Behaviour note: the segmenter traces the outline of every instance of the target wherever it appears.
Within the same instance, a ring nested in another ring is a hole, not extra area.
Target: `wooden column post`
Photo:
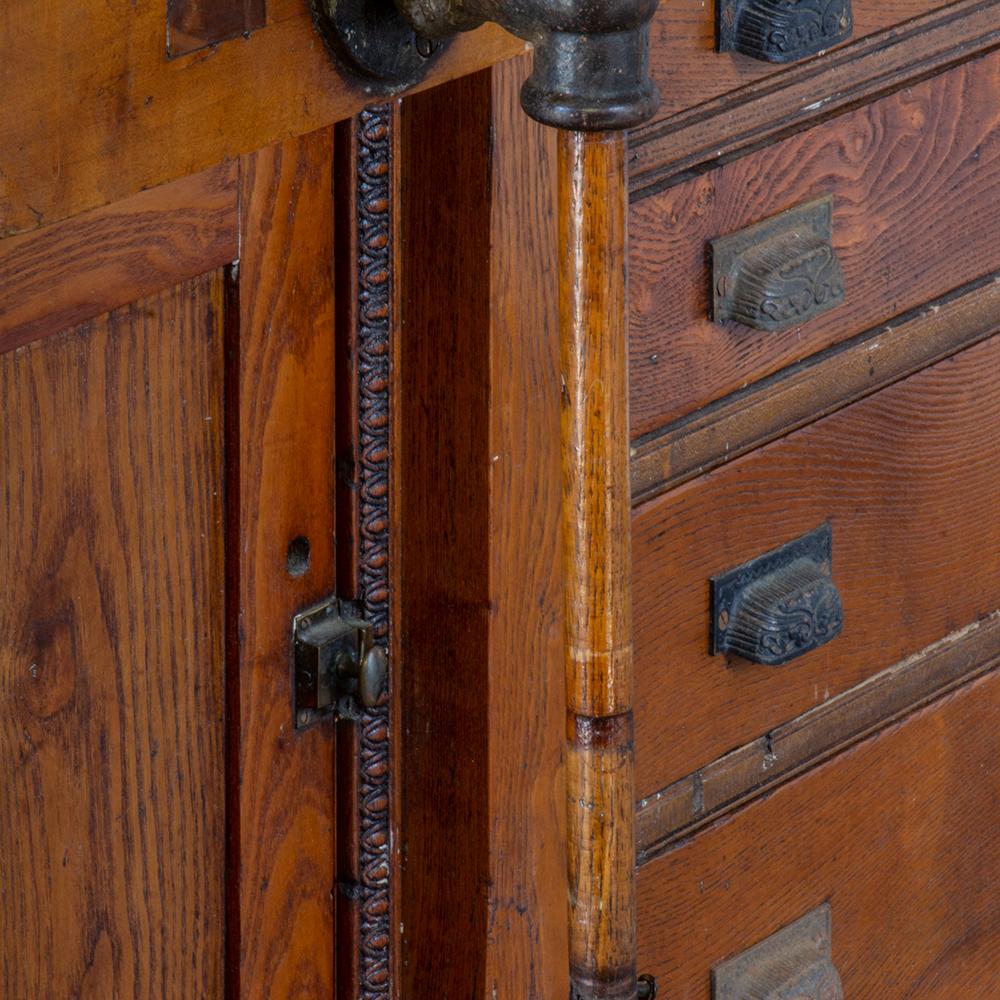
[[[563,533],[566,623],[568,859],[570,899],[570,963],[573,1000],[632,1000],[636,997],[635,836],[632,637],[626,323],[626,201],[625,134],[564,132],[559,139],[560,302],[562,386]]]

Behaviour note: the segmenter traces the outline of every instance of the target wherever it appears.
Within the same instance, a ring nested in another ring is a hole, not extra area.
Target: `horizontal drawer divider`
[[[670,118],[637,129],[630,137],[630,198],[635,202],[860,105],[889,94],[1000,47],[1000,0],[965,0],[866,38],[841,50],[813,59]]]
[[[836,411],[1000,332],[1000,273],[993,273],[889,322],[821,352],[635,442],[631,450],[631,486],[633,507]]]
[[[637,862],[640,867],[703,827],[827,759],[964,684],[1000,667],[1000,611],[955,633],[723,757],[638,803]]]

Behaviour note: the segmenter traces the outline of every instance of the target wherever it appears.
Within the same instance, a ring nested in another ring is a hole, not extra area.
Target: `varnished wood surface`
[[[715,98],[640,127],[630,134],[629,151],[630,190],[633,199],[639,199],[705,170],[710,163],[722,163],[750,149],[757,148],[837,114],[994,49],[1000,44],[1000,4],[995,0],[962,0],[944,5],[925,4],[930,12],[806,62],[783,68]],[[660,8],[660,19],[677,14],[679,5],[663,4]],[[894,6],[881,4],[878,9],[892,10]],[[750,61],[734,56],[733,63]]]
[[[752,798],[763,794],[809,767],[970,680],[1000,666],[1000,612],[995,612],[856,686],[718,759],[664,790],[640,802],[638,817],[638,857],[641,865],[670,845]]]
[[[990,555],[1000,543],[1000,522],[984,513],[992,510],[1000,436],[1000,339],[994,338],[636,509],[633,526],[637,680],[637,761],[639,795],[648,796],[717,757],[1000,607],[1000,563]],[[777,669],[709,656],[709,580],[830,520],[833,530],[833,577],[844,603],[844,632],[833,642]]]
[[[1000,202],[1000,52],[978,60],[824,124],[636,204],[631,213],[630,357],[633,435],[646,434],[723,395],[1000,267],[1000,251],[994,238]],[[834,194],[833,239],[845,273],[846,304],[783,334],[763,333],[732,323],[717,325],[710,318],[707,242],[826,194]]]
[[[552,293],[556,259],[554,135],[525,119],[515,97],[528,65],[522,60],[403,101],[400,169],[404,210],[400,234],[405,254],[433,268],[434,282],[418,267],[401,268],[401,327],[395,390],[397,437],[394,497],[400,571],[398,605],[402,731],[397,735],[402,784],[399,910],[402,961],[401,996],[494,1000],[547,1000],[568,995],[564,779],[561,760],[565,716],[559,547],[559,399],[557,298]]]
[[[58,3],[40,5],[30,0],[7,0],[0,8],[0,61],[4,75],[4,114],[0,119],[0,237],[49,224],[209,167],[227,159],[346,118],[375,99],[338,74],[313,27],[304,0],[271,0],[265,28],[170,60],[167,55],[167,0],[135,4],[120,0],[82,0],[70,10]],[[426,87],[521,52],[524,45],[498,29],[489,27],[453,43],[422,84]]]
[[[715,0],[668,0],[659,6],[651,31],[651,70],[663,97],[657,120],[663,119],[728,92],[766,78],[778,76],[789,68],[759,61],[737,53],[716,53]],[[947,5],[947,0],[853,0],[855,27],[852,39],[829,51],[838,53],[846,46],[880,30],[902,24],[910,19]]]
[[[0,242],[0,351],[8,350],[63,329],[232,262],[238,255],[237,189],[235,164],[228,163],[64,222]]]
[[[1000,276],[988,277],[852,340],[824,351],[794,367],[712,404],[688,418],[642,440],[632,447],[632,501],[635,505],[721,465],[877,391],[929,365],[1000,332]]]
[[[0,479],[4,497],[0,543],[4,582],[0,597],[0,889],[5,905],[0,928],[0,992],[6,999],[223,996],[225,801],[224,794],[222,504],[222,281],[216,272],[161,292],[48,340],[0,357]]]
[[[167,40],[169,56],[174,57],[249,33],[262,27],[266,22],[266,0],[167,0],[168,28]]]
[[[230,456],[227,498],[230,524],[228,540],[231,766],[227,779],[231,797],[228,997],[232,998],[330,997],[334,988],[334,731],[330,722],[297,734],[291,714],[289,649],[292,616],[334,592],[334,396],[332,252],[332,130],[326,130],[267,149],[240,163],[241,262],[231,290],[228,397]],[[287,567],[287,545],[299,536],[309,540],[308,571],[292,576]]]
[[[564,133],[559,136],[558,187],[561,389],[562,515],[567,711],[567,748],[566,752],[571,988],[580,998],[633,998],[635,994],[633,666],[629,481],[628,476],[628,386],[626,336],[626,219],[625,140],[624,135]]]
[[[1000,697],[1000,675],[993,673],[740,811],[639,871],[639,951],[641,968],[656,973],[662,994],[674,1000],[710,1000],[710,967],[754,945],[823,902],[831,903],[833,958],[843,981],[844,997],[890,1000],[952,1000],[1000,995],[1000,909],[994,887],[1000,870],[1000,777],[993,763],[1000,752],[996,712]]]

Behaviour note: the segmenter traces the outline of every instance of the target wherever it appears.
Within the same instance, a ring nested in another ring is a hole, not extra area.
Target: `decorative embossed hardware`
[[[712,972],[713,1000],[843,1000],[844,995],[841,980],[832,960],[831,937],[831,908],[827,902],[794,923],[777,932],[759,944],[714,968]]]
[[[844,302],[843,276],[839,260],[832,244],[832,195],[795,208],[737,233],[712,241],[713,317],[718,324],[733,320],[762,331],[779,332],[801,324]]]
[[[717,27],[719,52],[735,51],[759,60],[774,63],[791,63],[818,53],[851,38],[854,26],[851,0],[717,0]]]
[[[839,593],[831,578],[832,552],[832,529],[828,523],[809,534],[711,580],[712,611],[711,654],[731,653],[755,663],[767,665],[781,665],[834,639],[843,629],[843,613]]]

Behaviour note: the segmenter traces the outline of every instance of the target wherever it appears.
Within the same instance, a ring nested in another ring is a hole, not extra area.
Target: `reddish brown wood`
[[[240,162],[241,251],[231,330],[229,395],[231,464],[228,472],[231,690],[235,739],[229,780],[232,797],[229,997],[331,996],[334,988],[334,740],[330,722],[297,734],[292,720],[289,659],[292,614],[334,593],[334,420],[332,178],[332,133],[328,130],[266,149]],[[286,567],[287,546],[298,537],[309,539],[310,563],[307,572],[293,576]]]
[[[560,332],[562,387],[563,562],[566,626],[568,863],[570,904],[570,963],[572,996],[582,998],[634,998],[636,990],[634,884],[634,784],[632,634],[625,267],[627,206],[624,135],[561,133],[559,147]]]
[[[0,120],[0,148],[5,151],[0,183],[0,237],[36,228],[115,201],[267,145],[345,119],[372,101],[372,95],[337,72],[314,28],[303,0],[272,0],[266,28],[178,58],[166,58],[164,0],[128,6],[127,14],[102,0],[81,0],[70,17],[59,4],[40,6],[31,0],[7,0],[0,8],[0,50],[5,74],[4,115]],[[431,86],[523,51],[523,44],[490,25],[476,34],[456,39],[420,86]]]
[[[174,57],[251,32],[262,27],[265,22],[265,0],[167,0],[168,28],[167,42],[169,55]]]
[[[223,165],[36,232],[0,241],[0,351],[8,350],[63,329],[200,274],[220,268],[237,258],[237,197],[235,164]]]
[[[565,804],[561,766],[564,718],[559,541],[559,453],[557,300],[550,292],[556,255],[554,136],[528,121],[516,105],[516,92],[527,68],[522,60],[404,102],[400,167],[403,186],[402,247],[417,267],[401,268],[401,327],[394,394],[397,433],[394,496],[400,570],[398,669],[403,727],[398,752],[402,765],[400,924],[402,928],[401,995],[521,1000],[568,996]],[[447,140],[437,127],[445,115],[450,123]]]
[[[850,113],[637,204],[632,212],[630,353],[634,435],[646,434],[710,401],[1000,267],[1000,249],[994,237],[1000,203],[993,193],[1000,181],[1000,55],[996,53]],[[764,334],[735,324],[717,325],[710,318],[707,242],[827,193],[835,196],[833,241],[845,270],[846,304],[783,334]]]
[[[1000,563],[987,555],[1000,545],[1000,523],[982,513],[992,508],[1000,434],[1000,338],[993,338],[635,510],[633,529],[637,675],[637,760],[639,794],[649,795],[725,753],[1000,607]],[[844,631],[836,640],[782,668],[768,668],[709,655],[709,579],[828,521],[833,526],[833,576],[844,603]]]
[[[677,1000],[710,1000],[710,967],[758,942],[826,900],[832,907],[833,959],[843,980],[844,997],[926,1000],[995,996],[1000,990],[1000,931],[994,876],[1000,869],[1000,838],[996,834],[1000,776],[991,764],[1000,752],[1000,731],[996,725],[1000,678],[995,672],[784,787],[639,870],[639,941],[641,966],[656,973],[662,993]]]
[[[770,790],[809,767],[979,675],[1000,666],[1000,611],[878,674],[854,688],[819,705],[748,744],[730,752],[640,804],[637,823],[640,862],[754,797]]]
[[[736,458],[883,388],[1000,331],[1000,277],[991,277],[933,302],[915,312],[819,354],[788,371],[728,397],[636,444],[632,450],[631,476],[633,505]]]
[[[787,67],[760,62],[739,54],[716,52],[715,33],[715,0],[669,0],[660,4],[652,29],[651,68],[662,95],[662,104],[658,118],[662,119],[741,87],[787,71]],[[947,0],[852,0],[855,22],[854,41],[946,5]]]
[[[217,271],[147,298],[48,340],[0,357],[0,488],[5,496],[0,537],[5,583],[0,600],[0,811],[0,888],[6,911],[0,926],[0,992],[5,997],[221,997],[223,990],[225,796],[223,707],[222,280]]]
[[[629,144],[630,188],[633,198],[640,198],[706,169],[706,164],[718,163],[830,117],[996,48],[1000,42],[997,0],[960,0],[944,5],[906,4],[913,7],[935,7],[929,13],[884,31],[877,32],[825,56],[781,69],[780,74],[761,68],[766,75],[753,82],[632,131]],[[903,5],[872,4],[863,13],[867,18],[884,10],[890,20]],[[667,67],[667,50],[661,34],[657,52],[666,70],[678,65],[675,52]],[[677,15],[683,5],[660,5],[660,19]],[[704,69],[709,61],[700,60],[690,66]],[[750,61],[733,56],[733,63]]]

